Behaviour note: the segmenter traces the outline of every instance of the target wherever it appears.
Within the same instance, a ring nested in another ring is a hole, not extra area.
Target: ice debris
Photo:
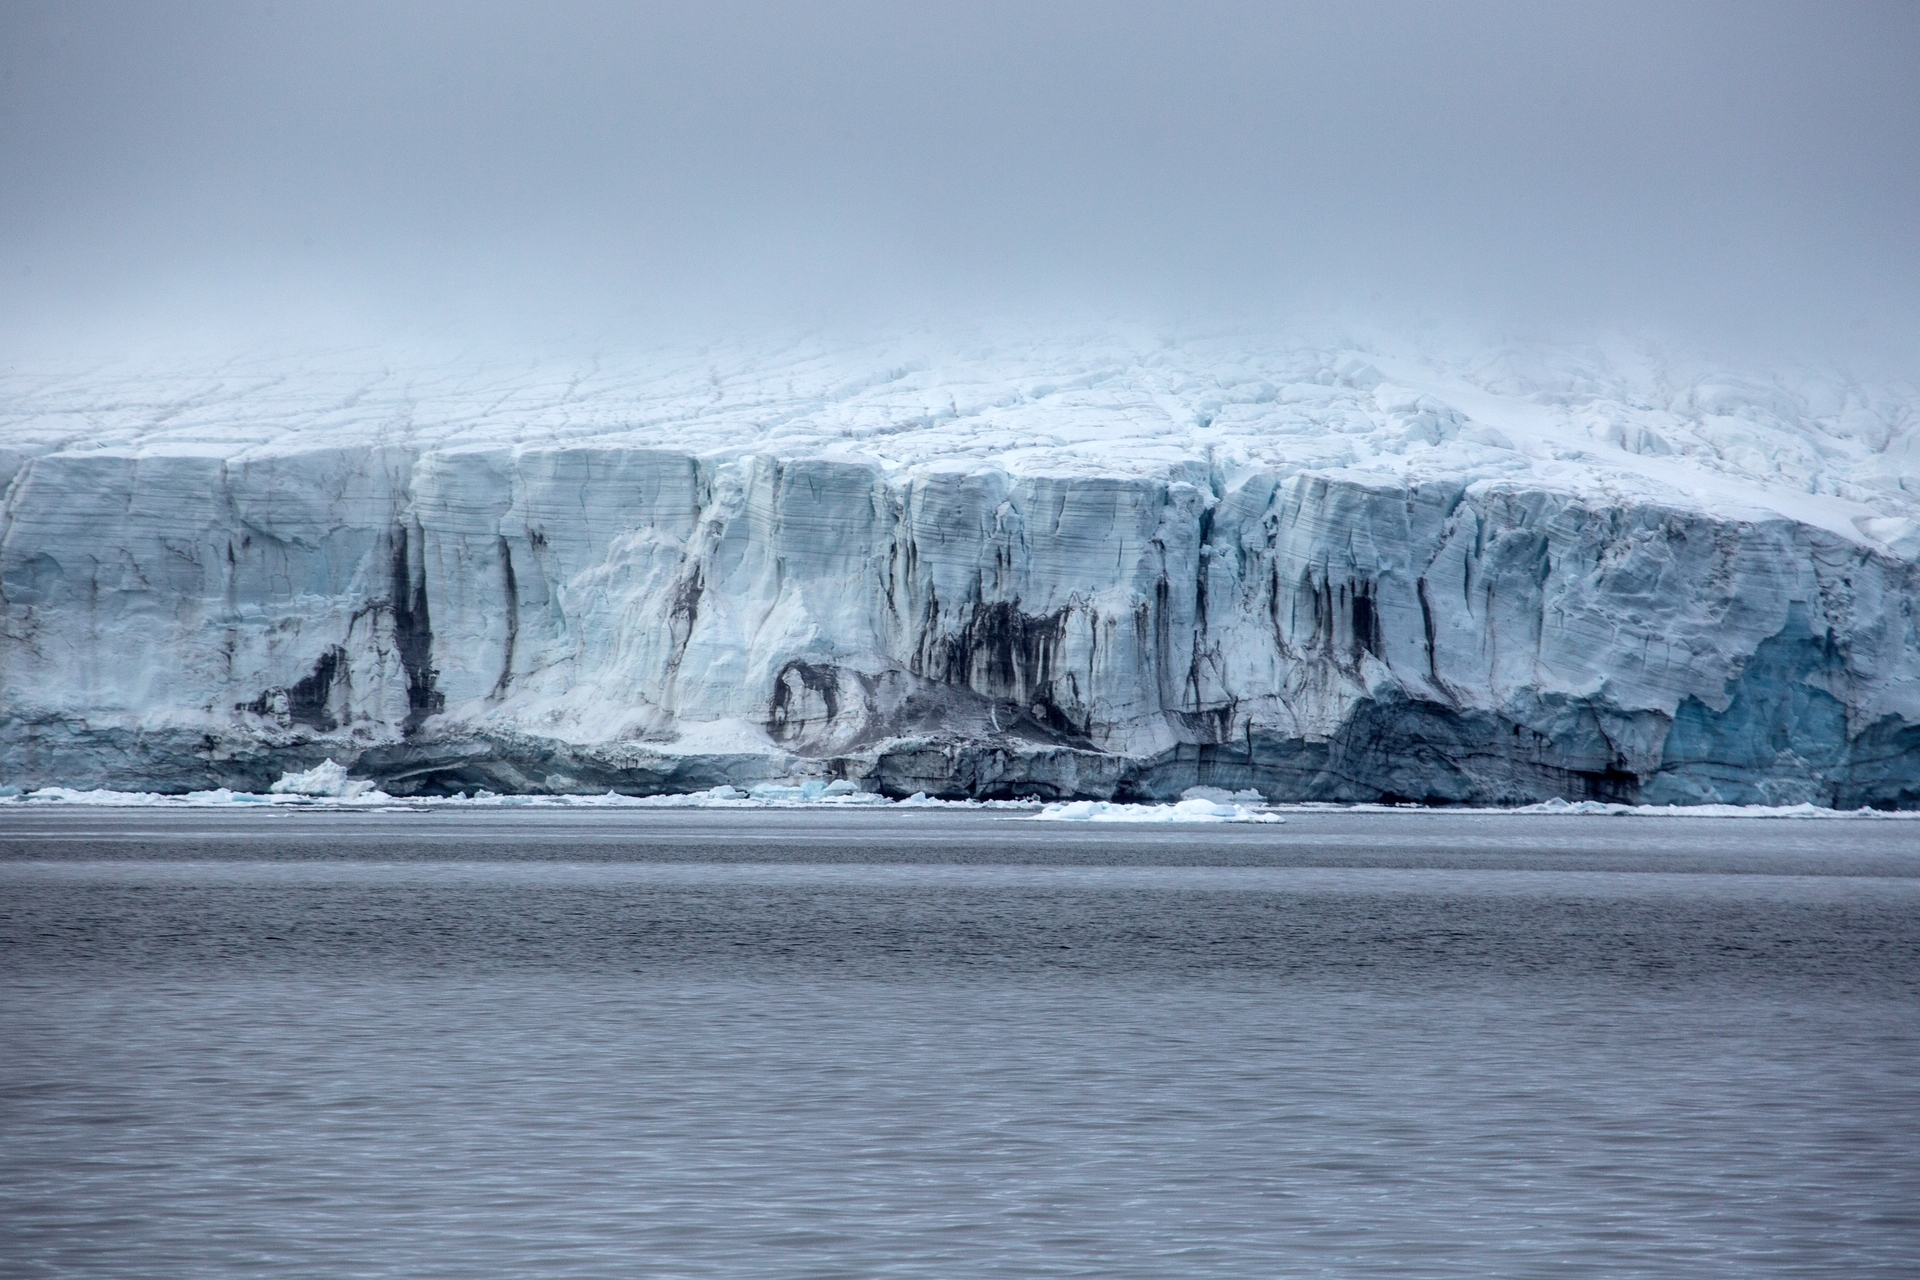
[[[1120,823],[1281,823],[1286,820],[1276,813],[1255,811],[1237,803],[1221,803],[1211,799],[1194,796],[1172,804],[1134,804],[1084,800],[1046,805],[1035,817],[1039,820]]]
[[[396,797],[357,780],[344,780],[344,768],[330,762],[304,773],[290,774],[264,794],[221,788],[177,794],[52,786],[31,790],[0,784],[0,805],[201,808],[311,807],[361,809],[401,808],[676,809],[858,808],[883,810],[1010,811],[1049,821],[1129,823],[1283,823],[1284,814],[1415,814],[1437,817],[1495,816],[1650,817],[1745,819],[1825,819],[1920,820],[1920,811],[1841,810],[1811,805],[1632,805],[1554,800],[1539,804],[1506,808],[1314,803],[1255,807],[1257,793],[1193,787],[1178,803],[1153,804],[1081,800],[1047,803],[1037,798],[981,800],[934,798],[922,792],[900,800],[861,790],[853,782],[811,780],[755,784],[750,790],[723,784],[701,791],[643,796],[606,793],[500,795],[484,788],[451,796]],[[1215,791],[1232,798],[1225,800],[1195,792]]]
[[[273,794],[285,794],[348,800],[356,799],[373,791],[374,785],[367,781],[350,779],[346,768],[329,758],[311,769],[303,772],[286,772],[279,781],[270,785],[269,792]]]

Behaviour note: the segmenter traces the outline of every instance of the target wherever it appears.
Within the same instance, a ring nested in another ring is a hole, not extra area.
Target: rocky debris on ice
[[[357,356],[5,371],[0,396],[0,771],[25,786],[255,792],[331,763],[392,794],[691,793],[825,776],[878,795],[1169,803],[1194,786],[1341,803],[1920,806],[1920,390],[1817,368],[1740,373],[1628,343],[1557,349],[1153,333],[1113,328],[1079,336],[711,347],[635,360],[401,362]]]

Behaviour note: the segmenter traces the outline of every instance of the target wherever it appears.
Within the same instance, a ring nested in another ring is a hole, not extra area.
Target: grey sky
[[[1500,323],[1601,324],[1911,350],[1920,309],[1920,5],[952,4],[50,4],[13,0],[0,8],[0,301],[14,332],[217,324],[489,324],[520,333],[635,325],[1087,306],[1166,314],[1221,310],[1280,315],[1305,305],[1410,309]]]

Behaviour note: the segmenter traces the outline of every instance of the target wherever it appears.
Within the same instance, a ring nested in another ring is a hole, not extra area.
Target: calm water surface
[[[1920,1273],[1920,824],[1308,814],[1275,828],[1065,829],[980,813],[217,813],[0,811],[0,1274],[134,1276],[1910,1276]]]

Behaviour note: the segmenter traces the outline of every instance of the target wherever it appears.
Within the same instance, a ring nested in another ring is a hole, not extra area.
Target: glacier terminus
[[[1294,800],[1501,804],[1549,800],[1920,806],[1920,391],[1817,367],[1742,373],[1623,340],[1554,348],[1163,332],[1115,327],[1012,336],[717,344],[638,357],[393,360],[364,353],[6,369],[0,397],[0,783],[177,791],[222,786],[254,791],[330,758],[394,794],[494,791],[659,793],[794,777],[845,779],[889,795],[1164,800],[1200,784]]]

